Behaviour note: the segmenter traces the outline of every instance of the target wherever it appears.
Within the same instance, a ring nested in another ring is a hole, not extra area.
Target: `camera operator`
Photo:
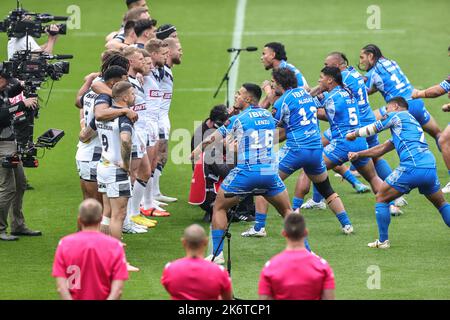
[[[27,48],[32,51],[43,51],[49,54],[52,54],[54,46],[58,37],[59,29],[58,25],[52,24],[45,30],[48,35],[48,41],[44,44],[40,46],[37,44],[33,37],[29,36],[24,36],[20,38],[13,37],[12,36],[8,42],[7,52],[8,56],[8,60],[11,59],[15,52],[22,50],[26,50]],[[28,19],[26,15],[24,20]],[[27,38],[28,40],[28,46],[27,43]]]
[[[0,158],[2,161],[2,166],[0,166],[0,240],[10,241],[17,240],[19,235],[28,236],[40,236],[42,232],[30,230],[26,227],[22,209],[22,204],[26,183],[22,164],[19,158],[15,155],[17,151],[17,147],[12,122],[13,114],[17,112],[36,107],[38,102],[36,98],[27,98],[11,106],[9,99],[18,95],[23,89],[17,80],[4,73],[3,65],[0,64],[1,68],[0,75]],[[8,213],[11,208],[11,235],[6,234]],[[9,159],[9,164],[14,163],[16,167],[10,166],[2,167]]]
[[[199,205],[205,212],[203,219],[204,222],[210,222],[212,217],[212,210],[216,196],[216,190],[221,182],[228,174],[232,167],[229,166],[224,158],[225,153],[217,148],[222,148],[222,145],[219,146],[213,145],[211,149],[207,148],[202,163],[191,164],[194,172],[191,187],[192,205],[202,201]],[[209,117],[196,129],[191,140],[191,151],[195,149],[201,142],[204,139],[210,135],[227,121],[229,113],[225,105],[216,105],[211,109]],[[234,221],[253,221],[254,210],[253,197],[249,196],[242,201],[234,211],[234,215],[230,218]],[[198,196],[200,201],[195,200]],[[205,182],[204,186],[201,181]]]

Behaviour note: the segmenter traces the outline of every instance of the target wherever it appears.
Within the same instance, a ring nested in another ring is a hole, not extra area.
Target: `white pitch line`
[[[242,43],[242,38],[244,27],[245,19],[245,15],[247,0],[237,0],[236,12],[232,44],[232,48],[240,48]],[[238,57],[229,75],[230,77],[229,83],[230,82],[229,92],[227,96],[231,106],[233,103],[233,99],[236,88],[239,71],[239,59]],[[236,53],[230,55],[230,64],[233,59]]]
[[[403,29],[371,30],[316,30],[285,30],[263,31],[241,31],[241,36],[312,36],[335,35],[374,35],[378,34],[382,35],[395,34],[406,34],[407,30]],[[198,32],[194,31],[190,32],[179,32],[180,37],[201,37],[222,36],[226,37],[231,36],[237,36],[236,32]],[[71,35],[79,37],[106,37],[107,33],[91,32],[75,32]]]

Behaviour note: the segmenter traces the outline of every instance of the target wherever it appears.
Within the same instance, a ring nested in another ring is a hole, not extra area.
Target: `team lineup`
[[[195,147],[187,161],[195,163],[214,146],[220,145],[233,161],[232,168],[217,188],[211,219],[212,252],[203,260],[220,265],[225,264],[224,239],[228,233],[229,211],[240,203],[244,196],[253,195],[255,204],[255,223],[241,234],[239,241],[248,241],[249,237],[277,237],[265,231],[270,204],[282,216],[284,224],[283,234],[293,248],[306,248],[305,258],[324,275],[322,294],[314,294],[305,298],[334,298],[334,275],[327,262],[314,254],[314,243],[309,243],[303,213],[309,209],[331,210],[343,234],[349,236],[358,231],[358,225],[352,223],[352,212],[346,209],[347,197],[336,192],[329,177],[331,173],[339,175],[358,193],[372,193],[376,203],[370,212],[375,214],[372,228],[378,235],[372,242],[360,244],[373,249],[387,249],[397,244],[390,241],[389,232],[390,218],[399,216],[414,203],[406,195],[415,188],[430,201],[430,219],[438,219],[437,212],[450,228],[450,205],[443,196],[450,193],[450,124],[442,131],[425,106],[425,99],[450,94],[450,77],[425,90],[416,90],[396,62],[384,56],[378,45],[370,44],[360,49],[358,66],[351,66],[344,52],[324,52],[323,68],[317,72],[318,81],[315,87],[287,57],[285,46],[279,42],[268,42],[262,49],[261,64],[270,74],[270,79],[260,84],[251,83],[251,76],[236,90],[234,102],[228,111],[228,119]],[[119,31],[107,37],[106,50],[101,53],[101,70],[87,75],[76,97],[76,105],[79,110],[80,129],[76,155],[76,162],[83,199],[96,199],[101,205],[101,232],[114,238],[130,252],[134,248],[123,243],[123,234],[143,234],[163,223],[170,223],[169,205],[176,206],[177,198],[162,194],[160,187],[163,170],[169,159],[169,142],[171,135],[170,110],[172,95],[176,93],[176,70],[181,63],[183,54],[182,43],[173,24],[158,27],[146,8],[139,6],[129,10]],[[295,259],[283,266],[282,255],[271,258],[262,271],[258,290],[260,297],[286,299],[302,296],[303,292],[284,296],[271,287],[271,276],[281,268],[288,274],[290,265],[294,269]],[[169,287],[178,280],[175,275],[192,263],[187,260],[170,263],[164,268],[161,282],[175,299],[187,299],[185,295],[172,294]],[[204,230],[192,225],[185,230],[186,251],[202,257]],[[224,269],[203,265],[201,271],[222,280],[222,299],[232,299],[231,281]],[[436,158],[429,148],[429,139],[433,139],[439,150],[449,173],[449,178],[442,186],[438,178]],[[382,156],[395,150],[400,164],[394,168]],[[377,92],[381,93],[385,106],[372,106],[369,97]],[[284,181],[294,174],[298,175],[294,190],[288,190]],[[139,271],[141,266],[126,260],[126,271]],[[377,135],[383,131],[390,132],[390,139],[384,142]],[[450,103],[442,106],[442,112],[450,112]],[[123,269],[120,277],[127,278]],[[323,130],[327,122],[329,129]]]

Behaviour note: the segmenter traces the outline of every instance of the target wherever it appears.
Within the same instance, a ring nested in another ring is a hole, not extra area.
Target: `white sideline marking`
[[[246,8],[247,0],[237,0],[236,12],[232,44],[232,48],[240,48],[242,43],[242,38],[245,20],[245,12]],[[237,80],[239,72],[239,62],[240,58],[237,58],[235,64],[229,74],[230,78],[230,84],[228,96],[228,99],[230,103],[230,106],[233,105],[234,98],[234,94],[236,89]],[[230,54],[230,63],[234,58],[236,53]]]

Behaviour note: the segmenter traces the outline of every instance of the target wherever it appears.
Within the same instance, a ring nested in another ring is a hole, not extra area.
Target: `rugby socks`
[[[439,207],[439,212],[440,212],[443,219],[447,226],[450,227],[450,205],[449,203],[445,203],[440,209]]]
[[[255,215],[255,220],[256,222],[254,226],[255,231],[259,231],[263,228],[265,227],[267,214],[264,214],[256,212]]]
[[[159,185],[160,177],[162,174],[163,167],[161,163],[158,163],[154,172],[153,177],[153,195],[159,195],[161,194]]]
[[[346,180],[354,187],[356,184],[360,184],[361,182],[352,174],[350,170],[348,170],[344,173],[343,178]]]
[[[310,252],[311,252],[311,249],[309,245],[308,238],[305,238],[304,243],[306,249]]]
[[[216,252],[218,256],[223,250],[223,247],[224,241],[222,241],[222,238],[224,234],[224,230],[218,229],[216,230],[212,230],[213,248],[213,256]],[[220,247],[219,245],[220,242]]]
[[[392,172],[392,170],[388,162],[384,159],[379,159],[375,164],[375,168],[378,176],[384,181]]]
[[[145,210],[149,210],[152,206],[153,200],[153,195],[152,191],[153,183],[153,177],[151,177],[147,183],[145,189],[143,197],[143,206]]]
[[[351,225],[351,222],[346,212],[344,210],[344,212],[337,214],[336,213],[336,218],[338,219],[341,224],[342,228],[343,227],[347,225]]]
[[[382,242],[388,240],[388,230],[391,219],[391,216],[388,203],[376,203],[375,209],[377,225],[378,225],[379,237],[379,241]]]
[[[294,196],[292,201],[293,205],[292,204],[293,210],[299,209],[297,208],[300,208],[303,203],[303,198],[299,198]]]
[[[323,197],[319,192],[315,186],[313,184],[313,201],[317,203],[321,202],[324,198]]]
[[[136,179],[133,186],[133,192],[132,196],[130,200],[131,204],[131,208],[130,206],[131,211],[130,213],[132,217],[140,214],[140,203],[144,194],[146,190],[147,182],[144,181],[139,179]]]

